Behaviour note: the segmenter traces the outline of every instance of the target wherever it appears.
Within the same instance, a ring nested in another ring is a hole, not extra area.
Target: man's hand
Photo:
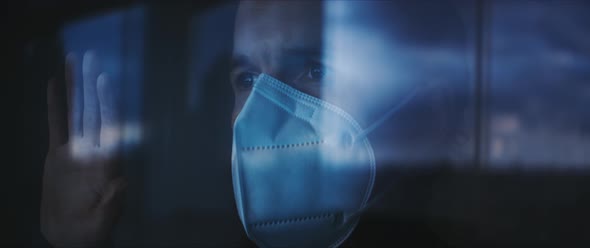
[[[77,102],[74,92],[75,59],[73,55],[67,55],[65,85],[68,95],[61,93],[60,83],[54,79],[49,81],[47,94],[48,100],[49,148],[44,167],[43,188],[41,207],[41,231],[51,244],[58,247],[90,247],[100,245],[107,240],[122,208],[123,194],[126,184],[119,172],[120,162],[116,147],[118,142],[116,139],[120,124],[117,120],[114,96],[106,74],[99,73],[97,56],[92,52],[86,52],[82,62],[83,84],[83,100]]]

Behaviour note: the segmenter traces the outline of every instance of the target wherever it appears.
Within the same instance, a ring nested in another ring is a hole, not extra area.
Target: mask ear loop
[[[411,92],[402,99],[402,101],[392,108],[378,120],[361,132],[354,137],[354,142],[358,141],[360,138],[364,137],[381,125],[392,116],[396,113],[416,96],[420,88],[414,88]],[[375,204],[389,192],[393,188],[390,188],[376,195],[360,209],[356,211],[350,215],[346,216],[346,219],[356,218]]]
[[[411,100],[416,96],[419,90],[419,88],[414,88],[411,93],[404,97],[400,103],[399,103],[394,107],[389,110],[379,119],[361,132],[355,136],[353,140],[356,141],[363,137],[367,136],[370,133],[375,129],[381,125],[392,116],[396,113]]]

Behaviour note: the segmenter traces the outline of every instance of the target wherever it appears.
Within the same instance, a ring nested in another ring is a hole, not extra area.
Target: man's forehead
[[[288,17],[288,14],[290,13],[299,12],[296,14],[301,14],[306,12],[313,15],[315,11],[320,13],[324,5],[323,1],[241,1],[239,5],[238,11],[238,15],[257,15],[280,14],[284,17]]]
[[[270,2],[264,1],[244,1],[240,4],[236,21],[234,52],[247,55],[253,51],[268,50],[303,49],[307,50],[321,46],[322,40],[322,19],[321,2],[317,1],[274,1]]]

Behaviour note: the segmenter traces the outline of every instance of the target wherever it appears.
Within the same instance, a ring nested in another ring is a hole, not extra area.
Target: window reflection
[[[545,169],[581,168],[590,164],[590,140],[588,123],[590,122],[588,93],[590,89],[590,52],[588,42],[590,37],[589,26],[590,21],[585,10],[589,7],[588,3],[581,1],[526,1],[524,2],[495,2],[492,7],[490,66],[491,70],[489,100],[490,120],[489,161],[493,167],[521,166],[532,169],[536,168]]]

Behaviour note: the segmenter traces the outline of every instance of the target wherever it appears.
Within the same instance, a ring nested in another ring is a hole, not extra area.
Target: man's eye
[[[252,88],[253,85],[256,79],[257,74],[250,72],[242,72],[244,73],[240,73],[235,80],[236,87],[239,89],[244,90]]]
[[[306,77],[306,81],[315,82],[319,82],[323,80],[326,75],[327,71],[327,70],[322,64],[318,63],[313,63],[308,66],[307,71],[305,77]]]

